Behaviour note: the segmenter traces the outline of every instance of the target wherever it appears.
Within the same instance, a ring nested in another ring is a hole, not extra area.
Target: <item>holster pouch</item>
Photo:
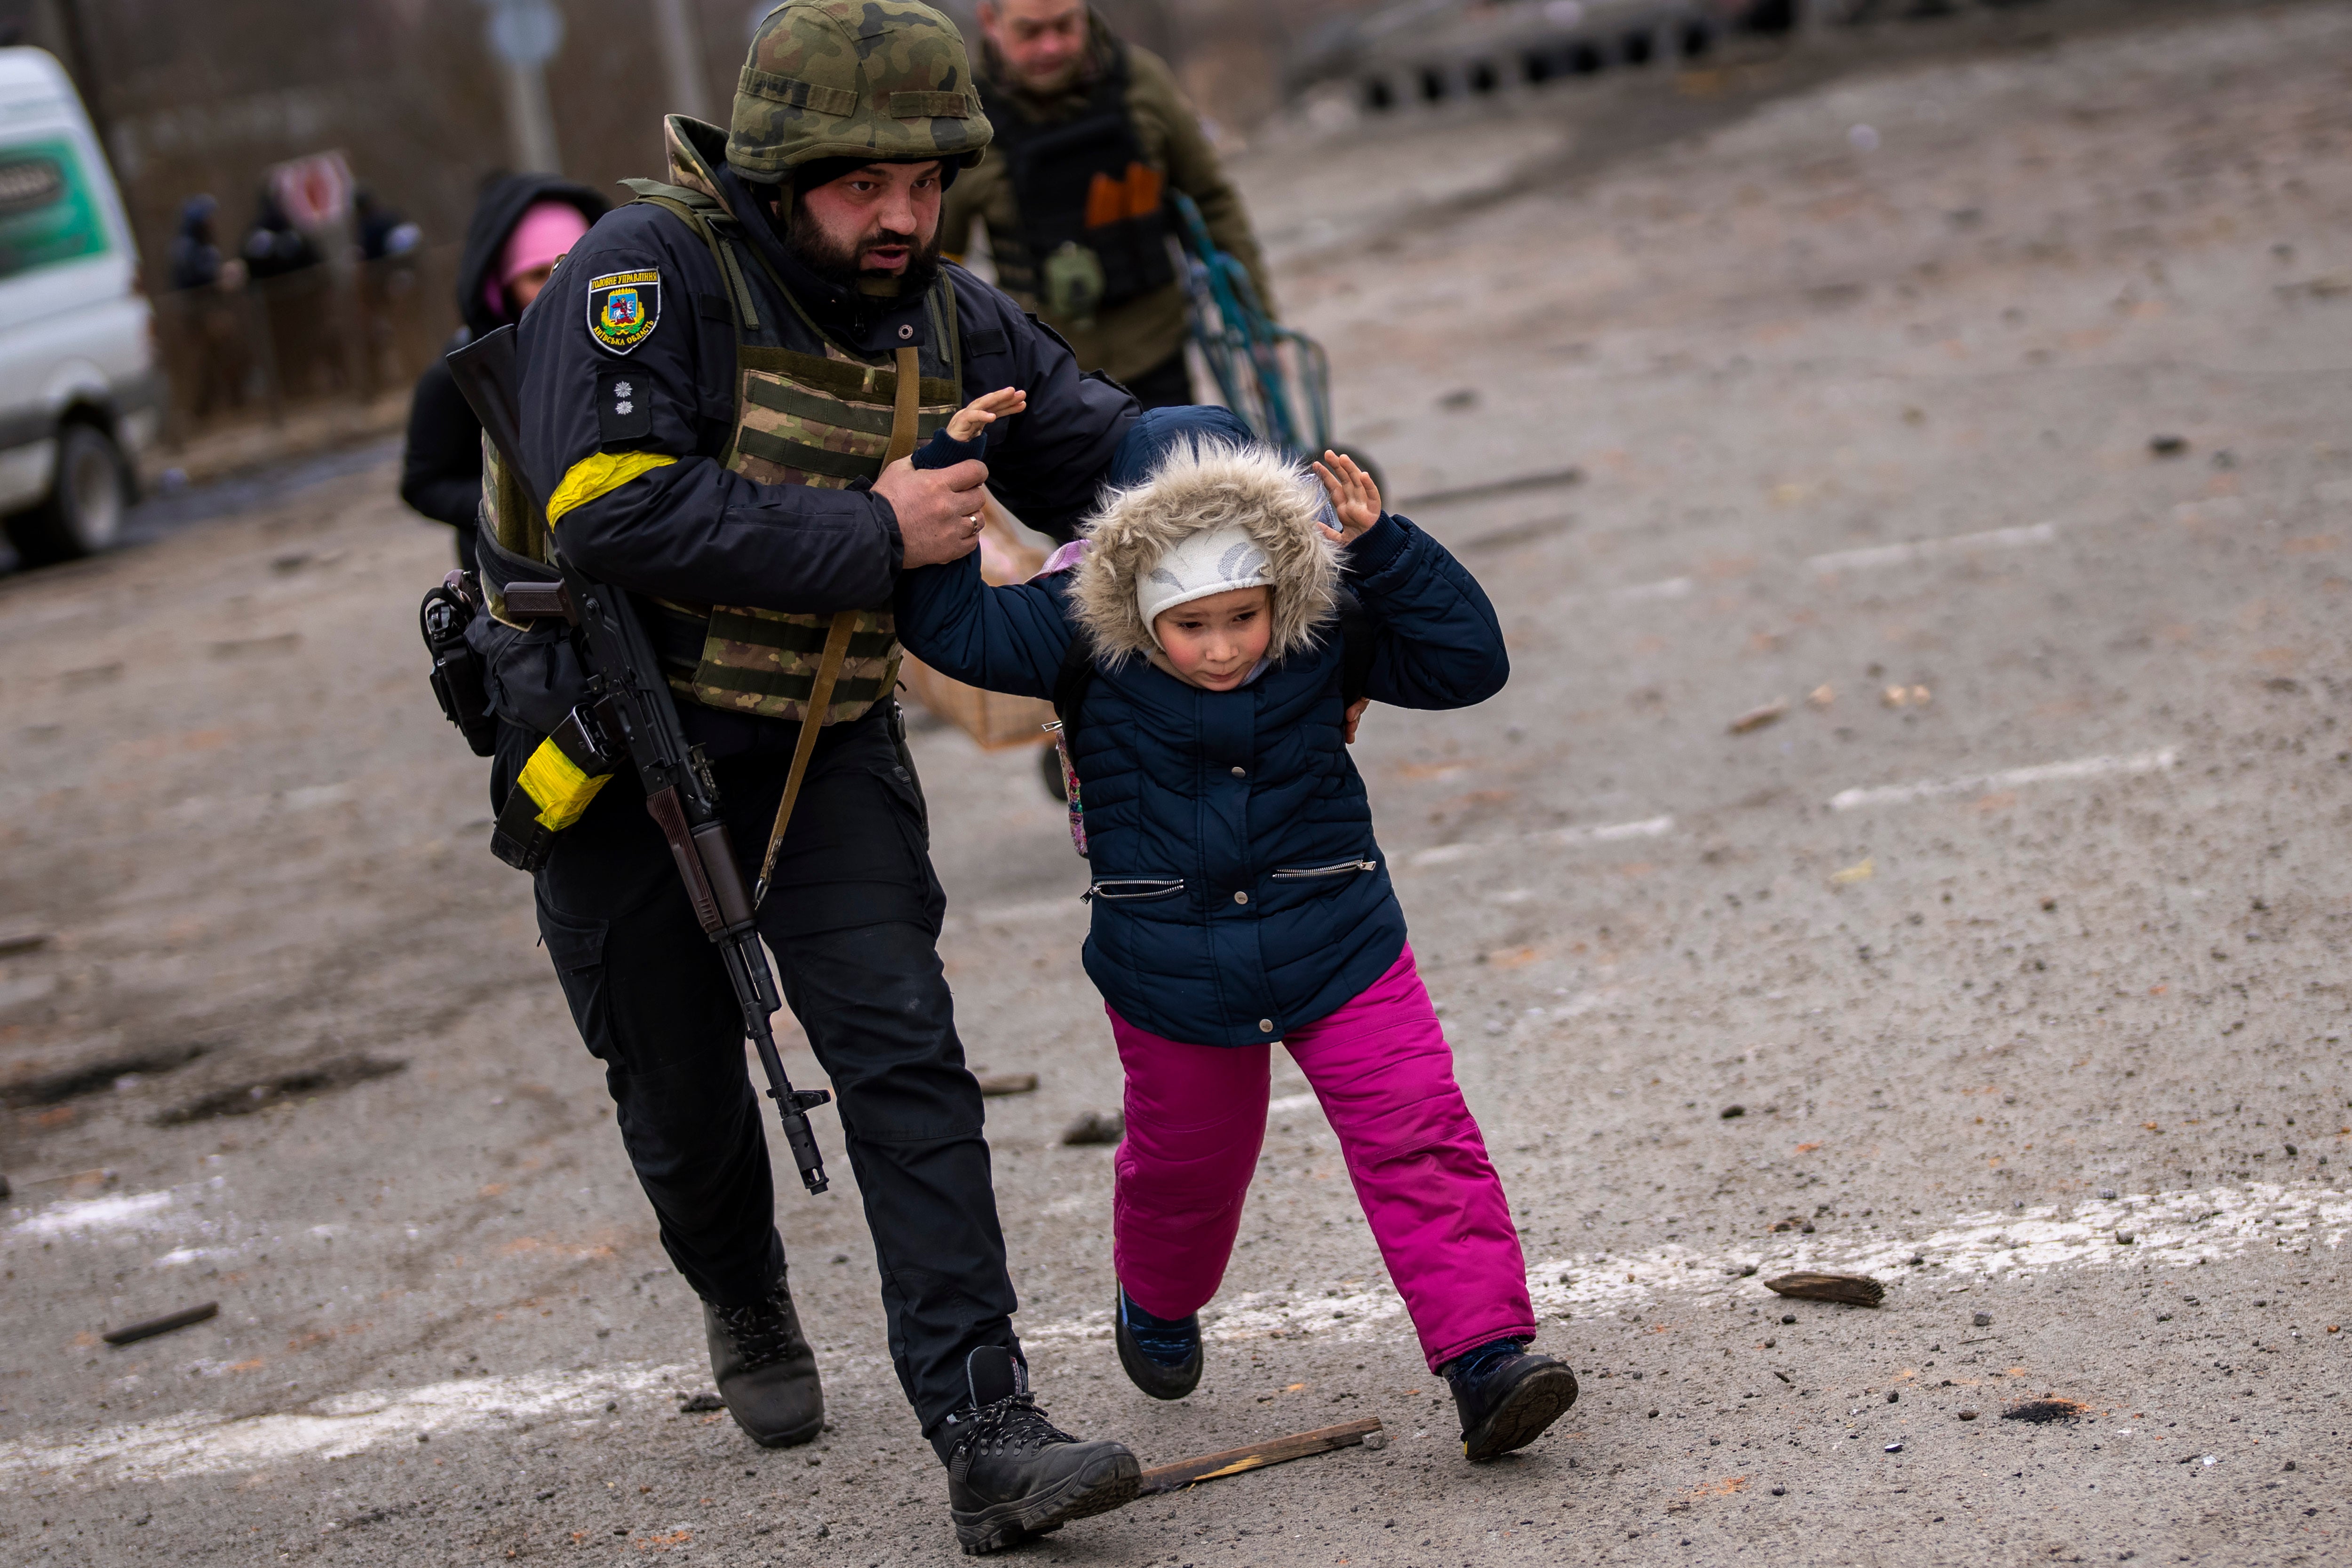
[[[584,706],[576,707],[559,723],[526,761],[493,828],[491,849],[500,860],[516,868],[535,873],[545,864],[556,834],[577,821],[617,768],[615,750],[593,712]]]
[[[451,571],[439,585],[426,594],[420,606],[420,631],[433,664],[429,682],[445,716],[459,730],[475,756],[488,758],[495,751],[496,718],[489,703],[483,663],[472,643],[470,632],[478,620],[478,588],[467,572]]]

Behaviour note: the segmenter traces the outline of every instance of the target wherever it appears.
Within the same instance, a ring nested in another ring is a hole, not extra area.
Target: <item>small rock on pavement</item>
[[[1787,714],[1790,705],[1783,698],[1754,708],[1735,718],[1728,727],[1728,733],[1735,735],[1747,734],[1772,724]]]
[[[1972,1316],[1972,1325],[1976,1327],[1988,1327],[1991,1325],[1992,1322],[1991,1314],[1987,1312],[1977,1312]]]
[[[724,1401],[716,1394],[705,1392],[682,1399],[678,1407],[680,1414],[695,1414],[715,1412],[725,1408]]]
[[[1729,1120],[1746,1116],[1746,1107],[1741,1104],[1732,1104],[1724,1108],[1719,1113],[1720,1119]]]
[[[2148,446],[2151,455],[2159,457],[2176,457],[2186,454],[2190,444],[2186,438],[2176,434],[2161,434],[2149,438]]]
[[[1901,1453],[1904,1449],[1904,1443],[1897,1441],[1885,1446],[1884,1452],[1890,1454]]]
[[[1114,1145],[1121,1140],[1124,1130],[1123,1113],[1087,1113],[1071,1124],[1062,1135],[1062,1144],[1072,1146]]]
[[[1979,1413],[1972,1409],[1965,1409],[1958,1412],[1958,1419],[1965,1422],[1978,1420]]]
[[[982,1073],[975,1076],[983,1097],[999,1097],[1032,1092],[1037,1088],[1039,1081],[1036,1073]]]
[[[2038,1425],[2059,1421],[2072,1421],[2086,1414],[2084,1407],[2075,1401],[2063,1399],[2042,1399],[2023,1402],[2004,1409],[2001,1419]]]
[[[1782,1296],[1870,1307],[1878,1307],[1885,1296],[1884,1286],[1868,1276],[1800,1270],[1763,1281],[1768,1289]]]

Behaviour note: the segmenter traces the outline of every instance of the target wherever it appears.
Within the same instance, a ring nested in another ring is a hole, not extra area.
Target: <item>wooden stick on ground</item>
[[[1163,1494],[1200,1482],[1360,1444],[1382,1428],[1378,1417],[1367,1417],[1323,1428],[1287,1436],[1143,1470],[1140,1479],[1142,1495]]]

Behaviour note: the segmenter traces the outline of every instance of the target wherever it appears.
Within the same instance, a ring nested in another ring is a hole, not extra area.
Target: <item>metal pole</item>
[[[535,63],[509,63],[506,68],[509,126],[512,150],[520,170],[540,172],[560,172],[562,167],[543,67]]]
[[[562,170],[553,119],[544,76],[544,64],[561,49],[565,29],[562,16],[551,0],[481,0],[488,11],[488,38],[492,50],[505,66],[509,131],[514,155],[522,170],[554,173]]]
[[[654,0],[656,29],[666,69],[669,102],[667,111],[709,120],[709,85],[703,65],[703,54],[687,0]]]

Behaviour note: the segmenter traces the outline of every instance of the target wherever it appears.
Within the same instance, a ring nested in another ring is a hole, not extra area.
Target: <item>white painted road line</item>
[[[1588,827],[1574,827],[1500,840],[1468,841],[1435,846],[1410,853],[1404,860],[1409,866],[1420,868],[1453,863],[1489,853],[1544,847],[1569,847],[1665,836],[1673,831],[1675,820],[1668,814],[1633,821]]]
[[[2095,757],[1940,780],[1925,780],[1898,785],[1848,789],[1831,798],[1832,810],[1845,810],[1872,806],[1906,803],[1947,795],[1996,792],[2036,784],[2161,771],[2176,766],[2179,756],[2175,748],[2126,756]]]
[[[1639,1251],[1577,1254],[1533,1263],[1528,1290],[1540,1319],[1627,1310],[1659,1311],[1671,1304],[1660,1297],[1732,1294],[1770,1302],[1761,1279],[1801,1269],[1873,1274],[1894,1290],[1960,1291],[1979,1283],[2065,1270],[2140,1267],[2190,1268],[2262,1249],[2340,1249],[2352,1228],[2352,1193],[2310,1185],[2257,1184],[2238,1187],[2141,1195],[2083,1203],[2065,1215],[2053,1207],[1962,1214],[1945,1222],[1868,1237],[1804,1236],[1797,1231],[1711,1255],[1676,1245]],[[1205,1337],[1223,1342],[1312,1333],[1344,1339],[1410,1338],[1402,1301],[1385,1281],[1358,1280],[1302,1291],[1240,1293],[1213,1304],[1202,1312]],[[1113,1333],[1108,1311],[1022,1329],[1024,1343],[1108,1340]]]
[[[1895,1291],[1947,1291],[2066,1270],[2189,1268],[2256,1250],[2340,1249],[2352,1228],[2352,1194],[2314,1184],[2257,1184],[2086,1201],[2063,1213],[2053,1207],[1961,1214],[1943,1222],[1853,1236],[1782,1234],[1708,1254],[1674,1244],[1638,1251],[1601,1250],[1546,1260],[1529,1268],[1529,1293],[1542,1319],[1629,1310],[1663,1311],[1676,1297],[1732,1294],[1769,1302],[1759,1281],[1790,1269],[1825,1269],[1876,1274]],[[605,1420],[607,1404],[654,1400],[708,1386],[707,1365],[624,1364],[362,1391],[318,1399],[302,1409],[236,1418],[196,1411],[78,1433],[58,1431],[0,1441],[0,1482],[14,1490],[39,1479],[75,1483],[158,1481],[345,1457],[427,1433],[507,1432],[562,1418],[585,1427]],[[1346,1340],[1411,1339],[1401,1300],[1384,1280],[1368,1277],[1298,1291],[1234,1293],[1203,1312],[1206,1336],[1223,1343],[1308,1334]],[[1031,1344],[1109,1340],[1110,1313],[1104,1310],[1021,1329]],[[825,1349],[827,1373],[889,1383],[880,1358]]]
[[[1832,552],[1808,558],[1807,566],[1821,573],[1903,564],[1952,555],[1971,553],[1987,549],[2011,549],[2051,542],[2056,538],[2056,527],[2047,522],[1937,539],[1923,540]]]

